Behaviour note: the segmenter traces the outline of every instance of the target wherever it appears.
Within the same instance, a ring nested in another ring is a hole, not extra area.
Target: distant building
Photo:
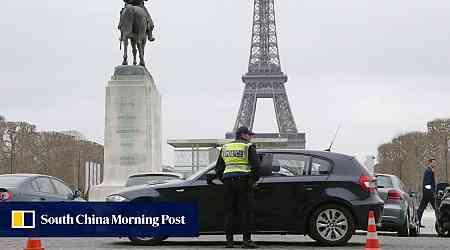
[[[175,172],[180,173],[186,176],[191,175],[196,172],[204,169],[209,166],[216,161],[219,153],[218,147],[228,141],[224,139],[189,139],[187,140],[168,140],[168,144],[174,147],[174,158],[175,160],[173,168]]]

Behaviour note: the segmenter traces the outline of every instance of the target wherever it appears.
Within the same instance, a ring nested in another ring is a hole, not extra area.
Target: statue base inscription
[[[100,185],[93,187],[89,194],[89,200],[98,201],[103,201],[110,194],[124,187],[126,183],[128,176],[140,173],[153,173],[161,171],[161,98],[151,75],[146,68],[139,66],[117,66],[114,73],[106,88],[106,110],[105,129],[104,168],[103,181]]]

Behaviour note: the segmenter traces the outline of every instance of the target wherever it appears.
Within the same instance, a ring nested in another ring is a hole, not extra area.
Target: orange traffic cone
[[[374,213],[373,211],[369,211],[368,226],[367,234],[367,238],[366,243],[365,250],[380,250],[380,246],[379,241],[377,237],[376,225],[375,222]]]
[[[40,239],[30,238],[29,238],[27,242],[27,246],[23,249],[26,250],[46,250],[42,247],[41,243],[41,241]]]

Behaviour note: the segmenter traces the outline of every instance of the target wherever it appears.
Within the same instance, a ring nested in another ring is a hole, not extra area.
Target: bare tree
[[[391,142],[378,146],[378,163],[375,168],[377,172],[392,174],[396,175],[402,179],[402,180],[409,189],[419,192],[422,188],[422,177],[425,167],[427,159],[434,158],[438,161],[440,166],[437,171],[438,180],[441,182],[449,182],[448,163],[448,142],[450,138],[450,120],[435,120],[428,123],[428,132],[413,132],[400,135],[395,138]]]
[[[30,143],[33,139],[35,127],[34,125],[24,122],[2,122],[0,125],[0,151],[2,152],[1,157],[2,157],[1,161],[3,162],[2,166],[9,165],[8,170],[3,166],[3,172],[14,173],[22,171],[26,171],[26,167],[30,162],[25,161],[26,156],[30,156]],[[5,164],[6,161],[9,164]]]
[[[34,125],[24,122],[8,122],[2,117],[0,117],[0,174],[14,172],[45,174],[54,176],[63,179],[70,186],[85,191],[85,162],[94,162],[98,165],[103,166],[103,146],[98,144],[73,135],[56,132],[37,132]]]

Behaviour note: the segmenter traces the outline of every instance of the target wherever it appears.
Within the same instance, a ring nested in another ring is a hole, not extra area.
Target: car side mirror
[[[409,191],[409,196],[412,198],[416,198],[417,196],[417,194],[415,192],[411,191],[410,193]]]
[[[259,166],[257,170],[257,174],[260,178],[261,177],[271,176],[273,171],[272,163],[273,161],[273,155],[271,154],[266,154],[261,156],[262,158],[262,159]]]
[[[207,173],[206,176],[206,180],[208,185],[220,185],[221,183],[217,178],[216,174],[212,173]]]

